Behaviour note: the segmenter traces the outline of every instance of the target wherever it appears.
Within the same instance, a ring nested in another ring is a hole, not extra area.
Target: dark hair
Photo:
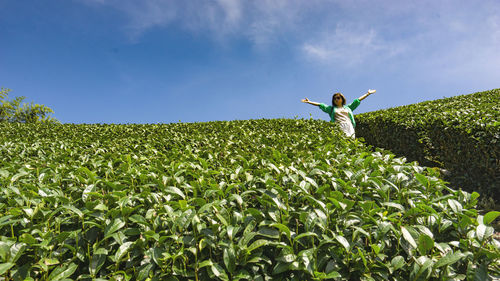
[[[335,97],[336,96],[340,96],[342,99],[342,105],[345,105],[346,104],[346,100],[342,93],[338,92],[334,94],[333,93],[332,100],[332,106],[335,106],[335,101],[334,103]]]

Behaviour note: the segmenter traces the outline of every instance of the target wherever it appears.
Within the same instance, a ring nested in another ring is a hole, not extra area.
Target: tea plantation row
[[[475,208],[479,194],[453,190],[447,187],[434,170],[426,169],[384,151],[372,151],[359,141],[344,138],[334,125],[323,121],[277,119],[162,125],[48,125],[0,124],[0,276],[5,280],[345,280],[483,280],[499,275],[500,245],[493,237],[491,223],[500,213],[490,212],[481,217]]]
[[[430,101],[357,115],[357,135],[364,138],[368,144],[389,149],[399,155],[404,155],[412,160],[418,160],[422,165],[436,166],[447,169],[450,173],[446,178],[453,186],[462,188],[471,192],[476,191],[480,192],[484,198],[492,197],[500,206],[500,89]]]

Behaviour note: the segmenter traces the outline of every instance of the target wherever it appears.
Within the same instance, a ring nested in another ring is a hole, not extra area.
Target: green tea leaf
[[[9,175],[10,174],[9,171],[1,169],[0,170],[0,177],[5,178],[7,178]]]
[[[450,252],[449,253],[440,259],[434,264],[434,268],[437,268],[453,264],[465,257],[465,256],[463,253],[459,252],[454,252],[456,253]]]
[[[278,228],[281,232],[284,232],[288,239],[289,240],[291,240],[291,232],[289,228],[285,225],[278,223],[274,223],[270,225],[270,227],[274,227]]]
[[[404,238],[413,248],[417,248],[417,245],[414,239],[410,233],[406,228],[402,226],[401,228],[402,234]]]
[[[76,264],[72,263],[68,265],[64,265],[60,267],[55,267],[54,269],[50,274],[48,280],[51,281],[62,280],[68,278],[75,272],[78,267]]]
[[[168,186],[164,188],[166,193],[174,194],[179,196],[183,199],[185,199],[185,196],[183,192],[178,188],[174,186]]]
[[[452,209],[454,213],[460,213],[462,210],[462,205],[456,200],[452,199],[448,199],[448,203],[451,208]]]
[[[58,259],[53,258],[49,258],[47,257],[43,259],[42,262],[44,265],[49,266],[56,265],[60,263]]]
[[[419,237],[418,248],[419,252],[423,255],[426,255],[434,246],[434,241],[431,237],[426,234],[421,234]]]
[[[278,239],[280,234],[279,231],[273,228],[267,227],[261,227],[258,232],[259,235],[269,238],[274,239]]]
[[[311,232],[305,232],[300,234],[293,238],[295,239],[292,240],[297,241],[302,238],[307,237],[315,237],[319,236],[315,233]]]
[[[224,249],[223,253],[223,257],[224,263],[229,273],[233,274],[234,271],[236,267],[235,262],[235,253],[233,248],[232,245]]]
[[[332,271],[330,272],[323,278],[328,279],[338,278],[342,277],[340,273],[336,271]]]
[[[200,269],[207,266],[211,266],[215,264],[210,260],[205,260],[203,261],[198,264],[198,268]]]
[[[146,280],[148,278],[151,271],[153,267],[153,264],[149,264],[151,263],[147,264],[146,264],[141,267],[137,276],[137,280]]]
[[[262,239],[259,239],[252,243],[247,249],[248,252],[252,252],[254,250],[263,246],[271,244],[270,243],[270,241]]]
[[[116,263],[118,263],[122,258],[128,251],[131,246],[132,246],[133,242],[126,242],[120,246],[117,251],[114,258]]]
[[[211,264],[211,270],[216,277],[220,279],[226,281],[224,280],[229,280],[229,278],[225,271],[224,270],[221,266],[217,264],[213,264],[212,266]]]
[[[8,263],[1,263],[0,266],[0,275],[3,274],[4,274],[11,268],[16,264],[14,263],[6,262]]]
[[[65,205],[61,207],[68,210],[69,210],[78,215],[79,218],[82,219],[84,215],[80,210],[73,206],[69,205]]]
[[[480,194],[476,192],[472,192],[471,195],[471,200],[474,200],[480,197]]]
[[[27,246],[25,243],[17,243],[10,247],[10,259],[6,261],[8,262],[15,263],[21,257],[25,250],[26,250]]]
[[[104,232],[104,239],[108,238],[109,237],[119,230],[125,226],[125,222],[118,218],[118,219],[113,220],[110,224],[105,227]]]
[[[395,208],[399,210],[404,212],[405,210],[405,208],[400,204],[399,204],[392,202],[383,202],[382,205]]]
[[[336,239],[349,253],[350,247],[350,245],[346,238],[342,236],[338,235],[334,237],[336,238]]]
[[[272,273],[274,275],[275,275],[288,271],[290,268],[290,263],[280,262],[278,262],[274,267]]]
[[[486,225],[490,224],[492,222],[499,216],[500,216],[500,212],[498,211],[491,211],[484,215],[483,222]]]
[[[494,228],[489,226],[485,226],[484,224],[479,224],[476,229],[476,234],[479,241],[483,241],[486,239],[487,239],[492,236],[494,232]]]
[[[20,242],[23,242],[29,245],[37,243],[37,241],[32,235],[28,233],[25,233],[21,235],[19,239]]]
[[[221,215],[218,213],[215,214],[216,216],[223,225],[227,227],[229,225],[225,218]]]
[[[419,173],[417,173],[416,172],[415,177],[421,184],[427,188],[430,186],[430,182],[428,178],[425,176]]]
[[[483,263],[477,267],[474,272],[474,281],[478,281],[489,280],[488,271],[488,266],[484,263]]]
[[[98,272],[99,272],[101,268],[104,264],[107,256],[104,254],[94,254],[89,265],[89,271],[91,275],[95,277]]]
[[[401,268],[405,265],[405,261],[403,257],[401,256],[395,256],[391,261],[391,266],[392,266],[394,271],[395,271]]]

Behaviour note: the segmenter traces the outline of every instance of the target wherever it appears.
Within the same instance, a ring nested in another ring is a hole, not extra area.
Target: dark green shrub
[[[412,161],[416,160],[423,165],[443,168],[451,172],[445,179],[451,182],[454,187],[459,187],[470,192],[477,191],[484,197],[492,197],[500,203],[500,193],[498,189],[500,185],[500,89],[426,102],[356,115],[357,123],[356,132],[357,136],[362,137],[371,145],[388,149],[399,155],[403,155]]]

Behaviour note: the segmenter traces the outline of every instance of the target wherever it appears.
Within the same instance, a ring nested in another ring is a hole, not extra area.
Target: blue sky
[[[328,121],[328,116],[315,107],[299,102],[305,97],[318,102],[331,103],[331,94],[340,90],[350,102],[370,88],[377,89],[377,93],[363,101],[354,113],[359,113],[500,87],[500,2],[496,0],[444,1],[292,0],[43,0],[0,0],[0,86],[12,89],[9,97],[26,96],[28,101],[47,105],[55,111],[54,117],[64,123],[160,123],[269,118],[320,118]]]

